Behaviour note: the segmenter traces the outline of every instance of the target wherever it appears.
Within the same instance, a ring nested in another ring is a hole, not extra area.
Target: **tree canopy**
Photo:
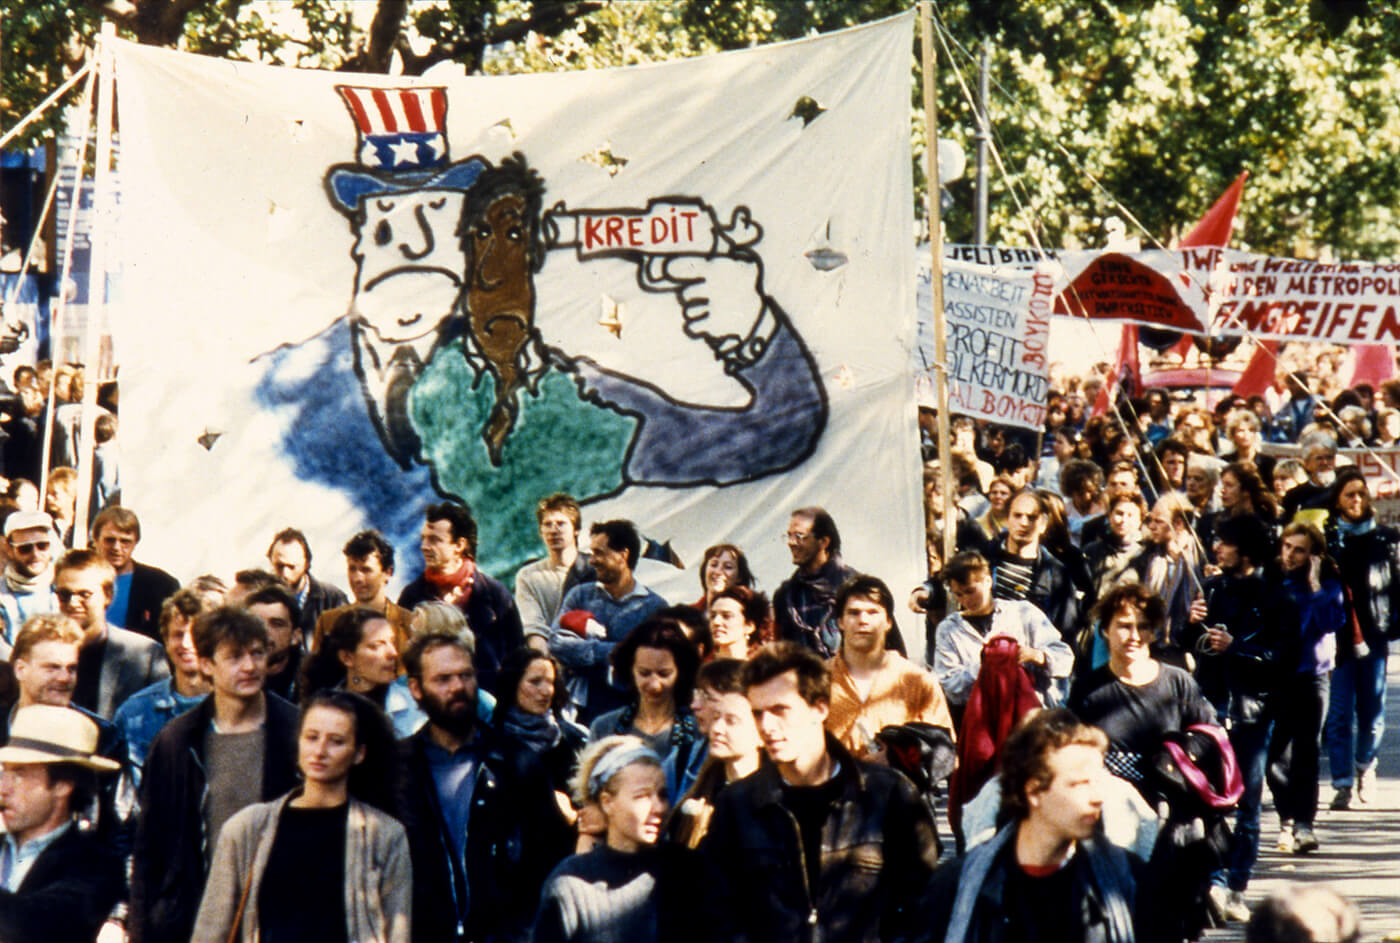
[[[1099,244],[1103,217],[1131,215],[1144,225],[1144,240],[1167,243],[1196,220],[1240,171],[1250,171],[1236,242],[1273,254],[1388,259],[1400,247],[1400,10],[1362,0],[1313,0],[1306,18],[1284,0],[944,0],[935,9],[942,31],[939,69],[940,133],[972,150],[973,110],[963,92],[976,86],[976,55],[985,42],[990,50],[990,124],[1007,173],[991,170],[989,236],[992,243],[1026,244],[1031,223],[1045,245]],[[602,0],[379,0],[373,5],[330,0],[77,0],[0,0],[0,126],[10,127],[80,64],[105,18],[126,38],[211,55],[302,67],[416,74],[448,60],[472,72],[516,72],[625,65],[702,54],[829,31],[901,11],[898,0],[659,0],[647,4]],[[952,184],[947,236],[954,241],[971,241],[973,185],[966,179]],[[910,52],[915,176],[922,194],[923,128],[916,45]]]

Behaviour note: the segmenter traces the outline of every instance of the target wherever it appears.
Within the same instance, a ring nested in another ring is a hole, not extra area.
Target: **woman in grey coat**
[[[387,719],[370,701],[349,692],[330,690],[314,694],[303,707],[299,729],[298,763],[305,785],[280,799],[247,807],[231,818],[220,832],[191,943],[224,943],[235,938],[245,943],[285,943],[313,939],[327,943],[409,943],[411,935],[412,876],[408,840],[403,826],[383,810],[389,802],[393,737]]]

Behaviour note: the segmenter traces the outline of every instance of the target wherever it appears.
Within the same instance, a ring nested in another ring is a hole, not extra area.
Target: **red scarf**
[[[440,601],[446,602],[464,609],[471,595],[476,569],[473,559],[466,559],[458,570],[452,573],[440,572],[425,569],[424,577],[434,588]]]

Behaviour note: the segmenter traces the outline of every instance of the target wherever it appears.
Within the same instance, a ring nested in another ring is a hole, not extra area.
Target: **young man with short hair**
[[[581,511],[576,500],[563,492],[542,498],[535,509],[540,537],[546,549],[546,556],[523,567],[515,577],[515,597],[520,613],[527,644],[547,652],[550,626],[560,612],[564,595],[573,586],[594,579],[588,553],[580,553],[577,546],[581,525]]]
[[[190,938],[219,828],[240,808],[282,795],[300,782],[297,770],[297,708],[263,691],[269,635],[263,621],[242,607],[223,606],[199,615],[194,622],[194,642],[201,672],[210,680],[211,693],[200,705],[169,722],[156,738],[146,762],[141,793],[141,813],[133,865],[130,933],[134,943],[186,943]]]
[[[1032,492],[1024,491],[1014,495],[1008,506],[1006,532],[993,543],[987,557],[992,567],[993,591],[997,599],[1027,601],[1039,608],[1067,642],[1076,635],[1080,613],[1075,588],[1064,565],[1040,543],[1046,524],[1046,513],[1040,497]]]
[[[201,672],[193,640],[193,621],[200,613],[214,607],[211,597],[185,587],[165,600],[161,608],[160,626],[166,656],[171,666],[171,675],[139,691],[126,700],[117,710],[112,721],[124,735],[128,745],[130,761],[138,786],[148,750],[161,729],[177,715],[198,705],[210,691],[209,682]]]
[[[161,646],[146,636],[107,623],[106,612],[113,597],[116,573],[107,560],[92,550],[73,550],[65,554],[55,567],[54,588],[61,612],[79,624],[85,634],[79,661],[74,702],[106,719],[111,719],[119,706],[133,694],[168,676],[170,670]]]
[[[842,634],[841,650],[827,662],[832,677],[830,709],[825,728],[855,756],[870,761],[883,761],[883,749],[874,736],[885,726],[915,722],[926,723],[953,731],[953,723],[944,694],[934,677],[887,646],[887,638],[895,629],[893,616],[894,600],[888,587],[877,577],[858,575],[845,582],[837,592],[835,605]]]
[[[297,703],[299,696],[300,669],[303,659],[303,645],[301,613],[295,595],[281,583],[267,585],[248,594],[242,604],[267,626],[269,640],[266,656],[266,673],[263,684],[264,690],[292,703]]]
[[[411,633],[412,613],[389,599],[385,589],[395,572],[395,555],[393,546],[376,530],[370,529],[354,534],[343,548],[347,569],[347,583],[354,598],[350,604],[330,609],[322,613],[315,623],[315,634],[310,647],[312,652],[319,651],[322,639],[339,616],[352,606],[366,607],[382,614],[394,629],[396,649],[402,653],[407,647]]]
[[[706,909],[714,923],[712,938],[775,941],[809,940],[819,931],[827,943],[873,943],[913,932],[909,909],[937,863],[936,839],[929,811],[907,779],[889,768],[859,762],[824,727],[831,705],[831,675],[819,657],[793,642],[768,645],[743,666],[743,685],[770,763],[719,792],[704,849],[709,876]]]
[[[159,619],[163,602],[181,587],[177,579],[164,570],[134,561],[133,553],[141,538],[140,521],[132,511],[115,505],[102,510],[93,521],[91,528],[92,545],[114,569],[116,575],[112,599],[107,608],[106,617],[109,624],[141,634],[159,641]]]
[[[476,639],[476,667],[481,687],[493,691],[497,673],[504,656],[525,644],[519,611],[507,588],[476,566],[478,526],[470,510],[462,504],[443,502],[426,508],[420,542],[425,568],[423,573],[404,588],[398,600],[400,606],[410,611],[420,602],[433,600],[451,603],[464,613]]]
[[[1038,690],[1049,692],[1053,687],[1062,698],[1074,663],[1074,653],[1042,611],[1027,601],[995,598],[993,591],[993,580],[988,562],[981,554],[972,551],[958,554],[944,567],[943,575],[961,610],[945,618],[937,630],[932,670],[949,702],[960,711],[965,704],[981,670],[983,646],[993,637],[1009,637],[1019,644],[1018,660],[1030,672]]]
[[[1101,730],[1082,724],[1067,709],[1049,709],[1030,714],[1009,736],[1001,750],[1002,817],[1011,820],[991,839],[939,868],[918,906],[914,943],[991,943],[996,940],[1101,941],[1132,943],[1137,892],[1136,863],[1130,855],[1095,834],[1101,816],[1106,738]]]
[[[609,657],[617,644],[652,615],[667,606],[665,600],[635,579],[634,570],[640,555],[641,538],[631,521],[616,520],[593,524],[590,530],[592,563],[597,581],[576,586],[566,593],[551,628],[549,643],[551,652],[573,674],[570,685],[571,704],[577,709],[577,721],[585,725],[601,714],[622,705],[623,693],[609,684]]]

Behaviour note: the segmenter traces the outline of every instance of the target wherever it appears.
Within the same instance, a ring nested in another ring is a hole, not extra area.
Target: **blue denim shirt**
[[[199,704],[207,695],[183,696],[174,690],[172,678],[167,677],[135,693],[120,706],[113,717],[113,723],[126,738],[133,780],[139,788],[145,758],[153,742],[168,721]]]

